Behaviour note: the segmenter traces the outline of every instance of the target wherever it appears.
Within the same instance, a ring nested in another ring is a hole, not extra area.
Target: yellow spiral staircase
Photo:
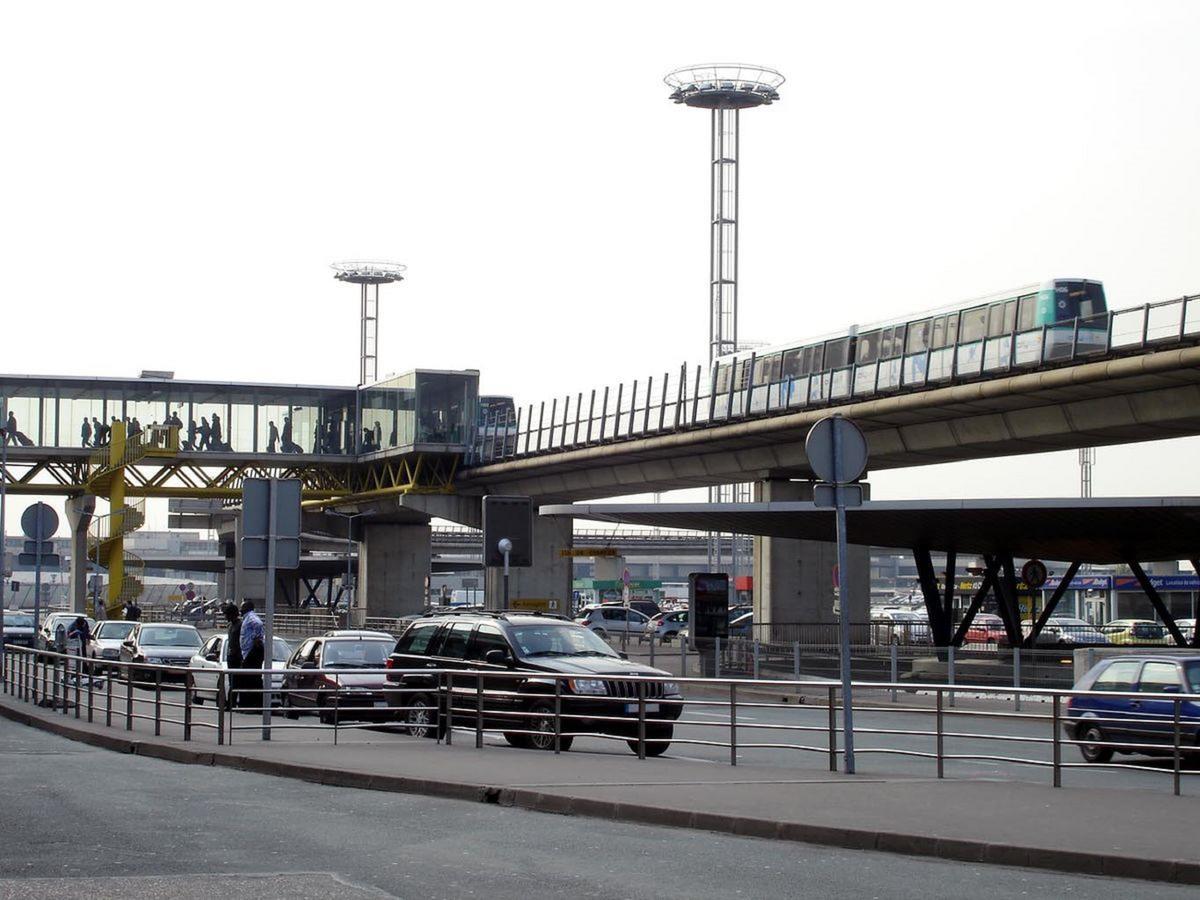
[[[88,491],[109,500],[111,513],[94,518],[88,529],[88,557],[109,574],[105,605],[108,616],[115,617],[127,601],[138,599],[144,587],[144,561],[124,548],[124,538],[145,524],[145,501],[125,502],[126,468],[148,456],[174,456],[179,450],[179,430],[177,426],[152,426],[128,436],[124,422],[114,421],[107,446],[99,449],[89,459],[87,481]]]

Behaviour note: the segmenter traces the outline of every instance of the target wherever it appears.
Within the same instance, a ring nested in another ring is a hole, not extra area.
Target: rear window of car
[[[1134,637],[1149,639],[1157,639],[1162,637],[1164,633],[1164,629],[1161,625],[1146,623],[1132,625],[1131,632]]]
[[[439,627],[439,623],[422,623],[411,626],[400,639],[396,645],[395,652],[402,653],[426,654],[431,640]]]
[[[1189,662],[1184,664],[1184,670],[1187,683],[1187,691],[1190,693],[1200,693],[1200,663],[1194,662]]]
[[[1134,690],[1140,664],[1138,661],[1119,661],[1110,664],[1106,669],[1099,674],[1091,688],[1096,691],[1119,691],[1130,692]]]

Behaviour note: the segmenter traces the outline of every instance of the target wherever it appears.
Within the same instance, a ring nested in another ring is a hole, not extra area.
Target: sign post
[[[43,565],[58,566],[60,562],[58,555],[54,553],[50,539],[57,530],[59,522],[57,514],[48,504],[39,502],[27,507],[21,518],[22,529],[27,539],[24,544],[24,551],[18,555],[18,562],[23,565],[35,565],[34,606],[34,633],[36,637],[40,625],[41,587],[41,573]]]
[[[485,495],[482,502],[482,526],[484,542],[484,567],[503,566],[503,592],[501,609],[510,609],[509,588],[509,567],[528,567],[532,565],[532,499],[524,496]],[[485,597],[490,607],[494,608],[494,598]]]
[[[859,506],[862,501],[861,486],[849,484],[859,479],[865,470],[868,456],[866,441],[860,429],[842,416],[830,416],[815,423],[806,440],[806,452],[814,472],[826,485],[817,485],[813,497],[817,506],[834,506],[836,517],[837,552],[837,576],[839,597],[840,669],[842,688],[844,738],[844,773],[855,774],[853,723],[849,607],[847,600],[847,550],[845,509],[848,505]]]
[[[262,740],[270,740],[273,658],[273,628],[276,569],[298,569],[300,550],[301,501],[301,482],[297,479],[271,479],[249,478],[243,481],[243,527],[242,550],[244,568],[266,569],[264,625]]]

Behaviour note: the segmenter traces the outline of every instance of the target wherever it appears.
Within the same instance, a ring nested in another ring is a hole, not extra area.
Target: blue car
[[[1080,741],[1079,748],[1085,762],[1104,763],[1112,759],[1114,752],[1165,755],[1169,750],[1151,749],[1146,745],[1171,745],[1173,741],[1174,700],[1153,695],[1169,694],[1200,695],[1200,656],[1163,656],[1140,655],[1112,657],[1102,660],[1084,675],[1073,690],[1097,692],[1100,696],[1072,697],[1068,699],[1064,729],[1068,739]],[[1181,747],[1200,747],[1200,700],[1190,698],[1180,701]],[[1200,759],[1200,754],[1192,753],[1189,758]],[[1149,695],[1143,700],[1138,694]],[[1111,697],[1101,696],[1111,691]]]

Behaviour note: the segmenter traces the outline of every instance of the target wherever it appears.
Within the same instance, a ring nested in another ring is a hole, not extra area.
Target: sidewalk
[[[425,741],[373,740],[368,731],[340,744],[240,741],[232,747],[214,747],[104,728],[2,697],[0,715],[65,736],[120,751],[185,763],[222,766],[338,786],[415,793],[521,807],[526,809],[785,840],[1089,874],[1200,884],[1200,863],[1195,861],[1194,823],[1200,812],[1200,799],[1124,790],[1053,789],[1028,783],[861,776],[740,765],[736,768],[680,759],[639,760],[631,755],[573,752],[557,755],[503,747],[475,748],[471,734],[456,733],[452,748]]]

